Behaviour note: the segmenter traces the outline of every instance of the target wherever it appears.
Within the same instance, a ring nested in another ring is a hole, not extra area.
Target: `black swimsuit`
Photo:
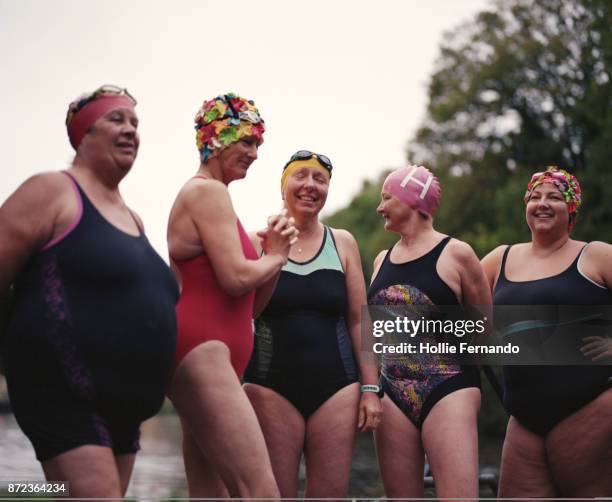
[[[291,260],[283,267],[275,290],[265,310],[255,322],[256,331],[254,352],[244,376],[245,381],[265,386],[275,391],[292,403],[305,419],[309,418],[321,405],[343,387],[359,380],[350,337],[345,319],[347,304],[346,280],[331,232],[326,226],[323,241],[317,254],[311,260],[301,263]]]
[[[111,447],[117,453],[130,453],[138,450],[138,431],[140,423],[157,412],[163,402],[176,344],[175,306],[178,296],[177,284],[170,270],[151,246],[142,231],[138,237],[126,234],[106,221],[71,177],[82,212],[73,229],[61,239],[32,257],[15,279],[15,306],[12,311],[3,352],[10,400],[18,423],[32,442],[39,460],[43,461],[81,445],[94,444]]]
[[[448,394],[460,389],[480,386],[479,373],[475,367],[464,367],[447,356],[421,353],[412,355],[384,353],[382,358],[381,383],[385,393],[404,413],[417,428],[421,428],[424,421],[435,404]],[[453,291],[439,276],[436,268],[438,260],[444,248],[452,237],[447,236],[428,253],[418,258],[407,262],[397,264],[390,262],[390,251],[388,251],[380,268],[368,291],[368,305],[410,305],[443,306],[460,305]],[[424,335],[420,335],[420,340],[429,342]]]
[[[597,397],[609,387],[612,366],[507,366],[503,368],[504,376],[504,403],[506,410],[528,429],[544,437],[557,424]],[[612,294],[607,288],[597,285],[580,272],[579,264],[584,248],[569,267],[561,273],[554,276],[535,280],[515,282],[507,279],[505,275],[505,265],[511,245],[504,252],[500,273],[494,292],[493,301],[495,305],[612,305]]]

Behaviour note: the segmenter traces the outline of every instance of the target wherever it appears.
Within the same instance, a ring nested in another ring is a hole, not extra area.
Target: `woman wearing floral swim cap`
[[[413,355],[387,353],[382,355],[381,384],[385,393],[383,400],[384,419],[375,433],[376,447],[386,496],[392,498],[423,498],[423,466],[426,453],[434,477],[436,496],[440,498],[478,498],[478,459],[477,418],[480,406],[479,376],[476,367],[464,366],[451,358],[421,352]],[[429,170],[421,166],[408,166],[390,173],[383,184],[378,212],[383,216],[386,230],[400,234],[400,239],[391,250],[383,250],[374,261],[374,273],[368,292],[368,304],[376,306],[405,305],[419,309],[437,306],[486,305],[490,303],[490,294],[483,271],[474,252],[468,244],[436,231],[433,224],[433,216],[439,204],[440,188],[438,181]],[[419,332],[419,342],[427,339]]]
[[[612,495],[612,392],[610,385],[612,355],[610,337],[590,336],[583,339],[582,351],[585,357],[608,366],[504,366],[504,404],[510,415],[502,455],[499,496],[504,497],[603,497]],[[569,238],[582,199],[579,181],[568,172],[553,166],[532,176],[524,196],[526,220],[532,235],[531,242],[499,247],[488,254],[482,261],[492,292],[494,305],[612,305],[612,246],[602,242],[587,243]]]
[[[77,154],[67,171],[39,173],[25,182],[0,208],[0,301],[6,299],[11,283],[14,289],[14,300],[2,349],[11,403],[17,421],[32,443],[48,481],[69,481],[65,495],[74,498],[121,498],[126,492],[138,448],[140,422],[154,415],[163,403],[176,343],[175,306],[179,290],[171,271],[146,240],[140,218],[125,204],[118,186],[135,161],[139,146],[138,123],[134,100],[125,89],[106,85],[71,102],[66,119],[69,139]]]
[[[270,217],[267,230],[256,239],[266,251],[265,256],[259,257],[234,211],[227,187],[229,183],[245,177],[263,140],[264,123],[252,102],[233,94],[226,94],[204,102],[196,116],[196,141],[200,156],[199,168],[178,194],[169,218],[168,241],[171,263],[181,282],[181,295],[177,308],[178,336],[174,375],[169,394],[182,419],[184,457],[190,497],[219,498],[233,496],[270,499],[279,497],[264,439],[255,414],[241,385],[240,381],[253,347],[252,318],[267,300],[281,267],[286,263],[291,243],[298,236],[292,221],[283,214]]]
[[[324,155],[302,150],[295,153],[285,165],[281,177],[281,191],[285,206],[300,232],[300,240],[290,251],[289,260],[282,270],[272,298],[256,321],[255,349],[245,376],[245,389],[254,407],[263,430],[282,498],[295,499],[298,495],[298,473],[301,459],[304,454],[306,470],[305,498],[341,498],[347,496],[351,462],[358,430],[369,431],[379,425],[382,411],[377,391],[377,368],[375,359],[365,360],[368,354],[361,350],[361,306],[365,304],[365,286],[358,247],[354,237],[346,230],[329,228],[318,220],[326,201],[332,173],[332,162]]]

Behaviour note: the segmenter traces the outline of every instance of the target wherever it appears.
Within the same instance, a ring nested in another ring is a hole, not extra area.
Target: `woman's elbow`
[[[224,292],[230,296],[234,297],[238,297],[242,296],[247,293],[251,290],[253,286],[249,282],[245,276],[241,274],[230,274],[222,280],[220,282],[221,287]]]

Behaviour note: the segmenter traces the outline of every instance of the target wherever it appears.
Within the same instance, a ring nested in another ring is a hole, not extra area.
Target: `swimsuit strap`
[[[504,251],[501,266],[499,275],[497,281],[498,283],[502,278],[505,282],[507,279],[505,273],[505,269],[508,255],[511,247],[512,247],[512,245],[508,245]]]

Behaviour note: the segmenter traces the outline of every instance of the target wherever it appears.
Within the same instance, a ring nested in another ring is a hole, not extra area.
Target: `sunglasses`
[[[97,99],[101,96],[106,95],[125,96],[132,101],[135,106],[137,103],[136,99],[124,88],[108,84],[107,84],[100,87],[91,93],[85,95],[72,102],[69,106],[69,108],[66,119],[66,125],[70,122],[76,113],[78,112],[88,104]]]
[[[330,160],[327,156],[320,154],[315,153],[307,150],[301,150],[296,152],[285,165],[283,169],[284,170],[293,162],[299,160],[308,160],[314,157],[319,163],[323,167],[329,172],[330,176],[333,168],[332,164]]]
[[[92,94],[93,100],[101,95],[122,95],[128,97],[132,101],[135,106],[137,103],[136,99],[130,94],[126,88],[122,88],[117,86],[107,84],[102,86],[95,90]]]

